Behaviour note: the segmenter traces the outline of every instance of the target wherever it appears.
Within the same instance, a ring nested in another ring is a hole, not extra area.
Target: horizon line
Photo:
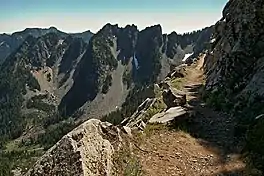
[[[96,32],[90,29],[82,30],[79,31],[75,30],[65,30],[55,25],[45,26],[30,26],[13,30],[9,32],[0,32],[0,35],[4,35],[4,34],[8,35],[12,35],[18,32],[22,32],[26,30],[27,29],[48,29],[54,28],[59,31],[62,32],[69,34],[73,34],[80,33],[88,32],[88,31],[94,34],[98,33],[105,25],[109,24],[113,25],[117,25],[118,27],[123,28],[127,26],[130,26],[135,25],[139,31],[141,31],[147,28],[147,27],[151,27],[156,25],[160,25],[162,29],[164,29],[163,28],[162,24],[158,24],[160,23],[150,25],[140,28],[135,24],[131,24],[121,25],[117,23],[106,23],[99,29]],[[194,32],[205,29],[206,28],[214,26],[216,24],[214,24],[200,28],[196,28],[191,30],[187,30],[183,32],[178,32],[175,30],[171,30],[173,31],[163,33],[163,30],[162,33],[165,34],[170,34],[174,32],[175,32],[178,34],[184,34]]]

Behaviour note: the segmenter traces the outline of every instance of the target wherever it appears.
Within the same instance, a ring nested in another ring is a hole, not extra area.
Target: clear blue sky
[[[221,18],[221,11],[228,0],[130,0],[132,1],[124,0],[0,0],[0,33],[4,32],[9,33],[29,27],[47,27],[54,26],[67,32],[76,32],[91,29],[94,33],[101,28],[106,22],[116,23],[122,26],[133,23],[139,26],[140,29],[150,25],[160,23],[163,27],[164,32],[172,32],[170,31],[185,32],[190,31],[214,24],[217,20]]]

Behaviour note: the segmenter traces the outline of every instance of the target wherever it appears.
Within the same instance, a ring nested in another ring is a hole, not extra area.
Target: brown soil
[[[198,176],[237,175],[244,175],[245,166],[239,154],[239,150],[236,146],[237,141],[233,134],[234,120],[226,114],[216,112],[204,105],[199,96],[199,91],[204,80],[203,70],[202,66],[205,57],[201,57],[197,63],[187,68],[187,75],[184,82],[184,91],[186,92],[189,106],[195,113],[186,123],[187,131],[166,129],[156,131],[144,139],[140,146],[142,150],[137,152],[142,166],[143,175],[158,176],[176,176],[180,175],[191,176]]]

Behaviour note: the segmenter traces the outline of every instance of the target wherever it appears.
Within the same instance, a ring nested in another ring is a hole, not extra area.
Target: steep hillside
[[[8,34],[0,34],[0,65],[12,52],[16,51],[19,47],[26,39],[28,36],[39,37],[43,36],[49,33],[55,33],[61,37],[65,37],[69,35],[70,35],[75,38],[79,38],[83,39],[87,44],[93,34],[92,32],[88,31],[82,33],[78,33],[68,34],[59,30],[54,27],[51,27],[46,29],[38,28],[28,28],[22,31],[16,32],[10,35]]]
[[[83,42],[89,43],[90,40],[93,35],[93,33],[89,30],[84,32],[78,33],[69,34],[75,38],[81,38],[85,41]]]
[[[263,157],[258,157],[264,154],[262,148],[264,147],[263,134],[263,129],[264,125],[262,116],[258,116],[264,113],[263,104],[264,88],[263,80],[264,66],[263,68],[264,61],[263,44],[264,40],[263,36],[264,14],[263,12],[264,2],[260,0],[252,1],[246,0],[237,1],[233,0],[228,2],[223,11],[223,18],[216,24],[215,28],[214,37],[212,41],[212,48],[207,57],[205,65],[207,72],[207,76],[206,89],[210,92],[207,99],[214,106],[221,110],[230,111],[233,115],[237,117],[237,134],[244,134],[248,130],[247,141],[247,147],[250,152],[254,153],[253,158],[258,162],[254,164],[263,170]]]
[[[169,40],[166,40],[166,35],[162,35],[162,30],[160,25],[152,26],[140,31],[134,25],[121,28],[116,25],[107,24],[96,34],[92,37],[86,52],[83,56],[78,72],[75,76],[76,80],[72,88],[63,99],[59,107],[61,111],[65,111],[67,115],[71,115],[78,109],[81,107],[88,112],[95,107],[88,102],[97,101],[95,102],[106,101],[106,99],[102,100],[101,94],[107,94],[110,88],[111,90],[112,80],[116,80],[113,76],[113,72],[119,68],[122,70],[122,76],[117,76],[122,80],[118,81],[120,89],[125,91],[115,95],[121,104],[117,104],[113,107],[121,106],[124,98],[122,95],[126,92],[125,89],[133,89],[134,86],[150,85],[156,81],[164,79],[166,75],[170,72],[170,66],[180,64],[186,53],[190,53],[193,52],[196,45],[195,41],[202,43],[207,43],[210,37],[211,31],[206,29],[202,31],[198,31],[191,34],[186,34],[182,36],[175,33],[174,38],[182,38],[182,40],[174,40],[169,37]],[[179,51],[174,48],[180,47],[184,48]],[[104,112],[105,107],[99,110],[98,112]],[[208,37],[203,37],[204,33],[206,33]],[[110,112],[116,109],[114,108]]]
[[[38,38],[36,38],[29,36],[17,51],[11,55],[3,64],[1,68],[1,81],[0,85],[1,89],[1,120],[1,135],[11,135],[13,139],[22,132],[25,124],[25,120],[32,114],[36,113],[49,115],[55,112],[58,102],[60,102],[59,97],[56,90],[59,88],[58,83],[65,79],[65,75],[69,74],[77,63],[78,56],[84,51],[84,42],[80,39],[74,39],[71,37],[63,38],[55,33],[50,33],[46,35]],[[21,132],[13,134],[13,131],[16,131],[20,129]],[[6,125],[11,123],[14,125]],[[12,103],[12,106],[7,105]]]

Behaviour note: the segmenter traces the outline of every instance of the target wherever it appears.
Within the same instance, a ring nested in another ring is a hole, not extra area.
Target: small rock
[[[132,137],[132,135],[131,128],[127,127],[128,126],[123,126],[123,129],[126,134],[128,134],[128,136]]]

